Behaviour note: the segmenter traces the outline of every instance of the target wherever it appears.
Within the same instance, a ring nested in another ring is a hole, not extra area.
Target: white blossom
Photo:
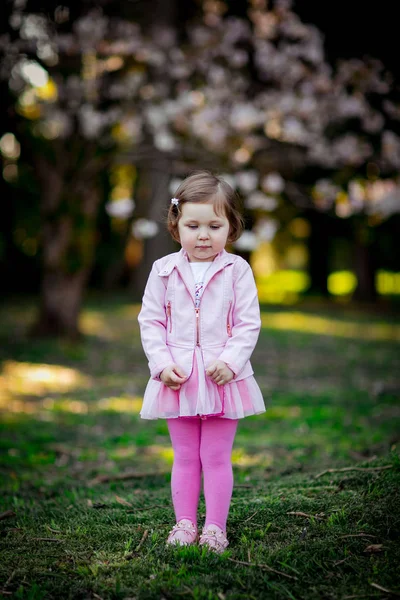
[[[9,159],[14,160],[18,159],[20,155],[20,148],[21,150],[20,144],[13,133],[4,133],[0,140],[0,151],[3,156]]]
[[[47,29],[48,25],[47,21],[45,16],[37,14],[31,14],[23,16],[20,29],[20,34],[22,39],[31,40],[47,40],[49,36]]]
[[[400,169],[400,137],[395,133],[389,130],[385,130],[382,135],[382,157],[386,164],[394,166],[396,169]]]
[[[328,179],[318,179],[315,184],[314,189],[316,193],[327,200],[332,201],[335,199],[341,188]]]
[[[255,233],[258,239],[262,241],[272,241],[277,231],[279,226],[279,222],[277,220],[268,218],[264,218],[259,220],[256,224],[254,228]]]
[[[104,114],[100,111],[95,110],[93,106],[89,104],[85,104],[80,107],[78,114],[79,121],[81,130],[85,138],[89,139],[93,139],[98,138],[102,131],[104,127],[106,120]]]
[[[270,173],[262,179],[261,184],[262,189],[267,192],[274,194],[278,194],[282,192],[284,188],[285,184],[283,179],[279,173]]]
[[[363,119],[362,122],[364,130],[368,133],[376,133],[382,130],[384,123],[384,119],[382,115],[376,111],[370,110]]]
[[[222,111],[222,107],[218,106],[205,106],[205,107],[196,112],[193,116],[191,123],[192,130],[194,134],[205,140],[207,140],[208,135],[217,122],[218,123],[223,116]]]
[[[338,118],[350,118],[361,117],[366,114],[367,105],[364,98],[360,96],[344,94],[340,94],[337,98],[334,99],[335,104],[335,108],[336,114]]]
[[[236,182],[235,175],[225,173],[221,175],[221,177],[226,183],[232,187],[232,189],[235,189],[237,184]]]
[[[155,133],[154,140],[155,145],[158,150],[166,152],[171,151],[175,148],[175,142],[173,136],[166,130],[160,130]]]
[[[250,209],[261,209],[267,211],[273,211],[278,205],[278,201],[275,197],[267,195],[259,191],[255,191],[248,196],[245,201],[246,206]]]
[[[46,118],[41,121],[40,126],[40,131],[43,136],[48,139],[65,138],[69,137],[73,126],[71,118],[66,112],[57,109],[53,109],[48,111]]]
[[[105,208],[107,213],[112,217],[126,219],[130,217],[134,211],[135,205],[134,201],[130,198],[120,198],[122,199],[113,200],[107,203]]]
[[[257,188],[258,182],[258,175],[257,171],[253,170],[252,171],[240,171],[235,174],[235,178],[238,186],[241,191],[245,193],[251,192]]]
[[[354,180],[349,182],[348,187],[348,198],[354,212],[358,212],[362,210],[365,204],[366,198],[366,193],[363,185],[358,181]]]
[[[235,68],[239,68],[245,66],[248,62],[248,53],[243,50],[235,50],[235,51],[229,54],[227,58],[231,66]]]
[[[306,140],[308,135],[306,130],[303,124],[295,117],[292,116],[285,119],[282,126],[282,136],[284,140],[292,142],[300,143]]]
[[[400,185],[392,180],[379,180],[370,184],[370,188],[367,192],[371,201],[366,206],[366,212],[369,214],[377,214],[384,218],[388,218],[391,214],[400,213]]]
[[[41,87],[45,85],[48,81],[49,77],[47,71],[37,62],[33,60],[23,60],[20,62],[19,69],[21,74],[24,79],[34,87]]]
[[[94,45],[105,37],[108,23],[108,18],[103,15],[101,10],[96,8],[90,11],[84,16],[79,18],[74,24],[74,29],[78,36],[82,44],[86,48],[93,48]]]
[[[214,127],[210,128],[206,140],[208,146],[216,150],[222,149],[225,144],[228,133],[227,129],[221,124],[216,124]]]
[[[164,25],[162,26],[157,26],[157,28],[153,28],[152,32],[155,40],[156,40],[158,45],[162,48],[173,48],[176,44],[176,31],[172,27],[168,27]]]
[[[138,218],[132,225],[132,233],[136,239],[146,239],[151,238],[156,236],[159,230],[158,224],[154,221],[148,219],[142,218]]]
[[[348,163],[355,165],[359,165],[372,154],[372,148],[370,144],[352,134],[346,134],[333,141],[332,146],[332,150],[337,159],[337,163],[341,165]]]
[[[165,111],[161,106],[155,105],[150,105],[145,109],[144,114],[146,120],[155,131],[161,127],[165,127],[167,123],[167,116]]]
[[[230,122],[233,128],[239,131],[248,131],[259,125],[263,122],[264,115],[253,106],[255,105],[248,103],[246,104],[235,104],[232,109],[230,117]]]
[[[224,68],[219,65],[215,65],[210,68],[208,74],[208,79],[211,86],[216,86],[227,85],[229,78],[229,74]]]
[[[385,100],[383,103],[383,107],[386,112],[391,118],[396,120],[400,120],[400,104],[396,104],[393,102],[389,100]]]
[[[174,178],[171,179],[169,185],[169,193],[173,195],[174,195],[177,189],[182,182],[182,179],[174,177]]]
[[[238,240],[236,240],[233,244],[238,250],[247,251],[252,251],[256,249],[259,243],[257,236],[253,231],[245,230],[242,234]]]
[[[312,191],[313,198],[315,202],[319,209],[326,210],[333,206],[338,195],[341,191],[341,188],[328,179],[319,179],[315,184]]]
[[[129,137],[133,141],[137,141],[141,138],[142,128],[142,121],[138,115],[127,115],[122,117],[120,124],[125,136]],[[112,119],[116,121],[118,119]]]

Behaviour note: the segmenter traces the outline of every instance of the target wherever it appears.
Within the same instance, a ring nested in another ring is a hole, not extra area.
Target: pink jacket
[[[206,367],[216,358],[225,362],[235,374],[235,379],[240,380],[253,374],[250,358],[258,339],[261,323],[257,291],[252,271],[248,263],[239,256],[228,253],[224,250],[216,256],[205,276],[204,289],[199,308],[195,308],[194,299],[194,281],[186,253],[182,248],[179,252],[168,255],[156,261],[149,276],[143,298],[142,307],[138,317],[143,348],[148,359],[151,378],[158,379],[164,368],[175,363],[183,369],[186,375],[191,375],[195,346],[199,345],[203,354],[204,363]]]

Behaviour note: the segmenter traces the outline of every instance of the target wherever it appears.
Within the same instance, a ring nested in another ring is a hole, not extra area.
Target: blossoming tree
[[[203,3],[202,12],[182,22],[175,1],[154,3],[154,14],[136,12],[136,3],[103,2],[104,9],[89,1],[76,12],[49,2],[48,12],[35,12],[27,0],[12,0],[8,31],[1,36],[2,73],[15,97],[14,135],[1,145],[5,162],[13,163],[17,138],[23,146],[22,157],[31,161],[41,189],[43,272],[41,306],[36,328],[39,333],[78,336],[78,316],[96,245],[96,219],[102,203],[100,177],[111,164],[129,162],[135,165],[143,192],[139,198],[119,197],[105,205],[112,219],[127,218],[134,220],[133,236],[157,235],[147,246],[141,268],[145,274],[151,261],[162,253],[159,243],[162,238],[154,224],[168,203],[170,177],[179,177],[193,167],[217,168],[227,173],[261,223],[250,235],[253,245],[257,239],[270,239],[277,227],[272,215],[284,199],[320,210],[333,210],[342,218],[354,213],[387,215],[398,207],[398,184],[392,176],[400,167],[400,138],[390,124],[398,120],[399,108],[387,98],[392,84],[378,61],[343,61],[335,71],[325,61],[322,36],[316,27],[302,23],[286,0],[277,0],[271,9],[264,0],[243,1],[241,16],[219,0]],[[295,179],[299,172],[312,174],[306,182],[315,189],[311,195]],[[375,177],[368,178],[364,166],[375,164]],[[340,180],[332,184],[331,174]]]

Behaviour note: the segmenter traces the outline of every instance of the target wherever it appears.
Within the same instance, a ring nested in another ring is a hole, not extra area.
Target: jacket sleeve
[[[138,316],[142,345],[149,362],[148,362],[151,378],[159,380],[160,373],[168,366],[175,363],[166,344],[166,334],[167,320],[165,308],[165,293],[166,289],[162,278],[158,276],[158,271],[156,263],[154,263],[147,282],[142,301],[142,306]]]
[[[257,290],[253,274],[250,266],[245,260],[243,265],[240,265],[238,275],[233,279],[234,291],[234,298],[232,335],[228,340],[219,358],[227,364],[237,377],[249,359],[256,345],[261,327],[260,310]]]

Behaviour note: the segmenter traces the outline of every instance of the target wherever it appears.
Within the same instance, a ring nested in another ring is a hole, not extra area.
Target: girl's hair
[[[237,195],[230,185],[223,179],[205,170],[196,171],[183,180],[175,193],[175,197],[179,202],[176,204],[171,203],[169,208],[167,220],[167,226],[170,233],[175,240],[179,242],[178,223],[182,213],[182,205],[188,202],[195,203],[212,203],[215,212],[218,216],[225,215],[229,221],[230,229],[227,242],[231,242],[236,241],[240,236],[244,226],[243,219],[238,208],[238,199]]]

